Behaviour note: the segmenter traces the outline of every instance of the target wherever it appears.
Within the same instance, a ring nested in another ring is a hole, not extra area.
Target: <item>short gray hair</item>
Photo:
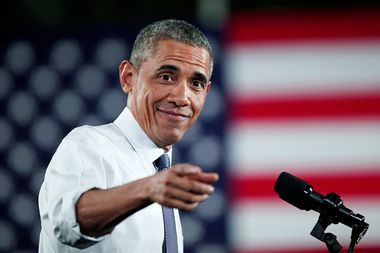
[[[209,42],[205,35],[195,26],[185,21],[181,20],[168,19],[155,22],[142,29],[137,36],[133,46],[130,58],[131,63],[138,69],[144,61],[154,54],[157,48],[158,42],[162,40],[172,40],[195,47],[206,49],[209,52],[211,60],[211,70],[212,72],[213,59],[212,50]]]

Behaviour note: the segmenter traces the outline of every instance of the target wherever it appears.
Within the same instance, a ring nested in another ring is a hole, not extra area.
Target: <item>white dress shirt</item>
[[[125,108],[116,120],[112,123],[96,127],[84,126],[76,128],[65,137],[54,155],[47,169],[44,181],[39,194],[39,205],[42,227],[39,244],[39,253],[52,253],[57,252],[62,253],[89,252],[93,253],[106,252],[146,253],[161,252],[164,236],[164,230],[162,210],[160,204],[154,203],[128,217],[114,228],[110,234],[97,238],[92,237],[81,234],[79,225],[76,219],[75,206],[81,194],[93,188],[105,189],[115,187],[156,173],[153,162],[164,153],[163,149],[157,147],[148,137],[135,120],[129,109]],[[177,209],[175,215],[179,252],[183,252],[183,241],[182,230]]]

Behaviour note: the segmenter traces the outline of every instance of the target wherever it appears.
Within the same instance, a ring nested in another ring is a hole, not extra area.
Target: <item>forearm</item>
[[[151,204],[146,190],[145,189],[148,184],[149,178],[145,178],[143,179],[128,183],[121,186],[109,189],[93,189],[86,192],[80,197],[76,205],[76,216],[82,233],[94,237],[98,237],[112,231],[115,226],[123,220],[137,211]]]
[[[199,167],[187,164],[179,164],[169,169],[156,174],[121,186],[106,190],[96,189],[90,190],[84,193],[79,199],[76,205],[76,216],[82,233],[90,236],[97,237],[105,234],[111,232],[114,227],[130,215],[154,202],[167,206],[188,211],[194,209],[198,204],[206,199],[213,191],[212,183],[218,180],[217,174],[211,173],[203,173]]]

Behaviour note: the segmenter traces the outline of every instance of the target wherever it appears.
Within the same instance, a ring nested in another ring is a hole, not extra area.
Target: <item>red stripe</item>
[[[321,243],[321,248],[319,249],[311,249],[307,248],[303,249],[290,249],[270,250],[234,250],[231,252],[236,253],[324,253],[328,252],[327,248],[323,246],[322,241]],[[375,245],[371,247],[365,245],[361,246],[359,241],[359,243],[355,248],[355,253],[379,253],[380,251],[380,245]],[[348,249],[342,245],[344,247],[342,252],[347,252]]]
[[[358,173],[328,175],[328,173],[313,176],[309,174],[305,176],[301,175],[294,175],[306,181],[317,191],[324,195],[330,192],[334,192],[341,196],[343,199],[347,197],[363,196],[364,195],[369,197],[374,196],[380,196],[380,168],[377,169],[378,172],[359,174],[362,169],[358,168]],[[238,176],[230,175],[229,179],[230,179],[229,183],[230,195],[232,201],[244,200],[262,198],[278,198],[278,194],[274,192],[274,185],[279,175],[267,176],[257,176],[252,174],[248,176]]]
[[[260,42],[292,40],[309,40],[326,39],[330,40],[339,39],[368,39],[380,37],[380,8],[369,10],[335,10],[331,11],[325,10],[318,11],[314,10],[310,11],[295,11],[249,12],[233,13],[225,31],[226,31],[225,37],[228,43],[237,43],[235,42],[245,43]]]
[[[253,119],[266,120],[277,119],[281,120],[285,119],[324,118],[336,118],[367,117],[380,117],[380,92],[370,94],[352,95],[338,95],[331,97],[288,97],[284,98],[260,99],[253,98],[247,99],[232,98],[229,102],[230,114],[230,120],[234,121],[239,120],[249,120]]]

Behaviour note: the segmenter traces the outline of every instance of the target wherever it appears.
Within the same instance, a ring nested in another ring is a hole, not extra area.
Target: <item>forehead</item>
[[[180,64],[186,67],[191,67],[203,72],[206,76],[210,77],[211,62],[211,58],[210,53],[206,50],[208,49],[196,47],[179,42],[172,40],[162,40],[157,43],[156,49],[152,57],[148,58],[147,62],[154,62],[158,64],[158,65],[170,63],[176,65]]]

